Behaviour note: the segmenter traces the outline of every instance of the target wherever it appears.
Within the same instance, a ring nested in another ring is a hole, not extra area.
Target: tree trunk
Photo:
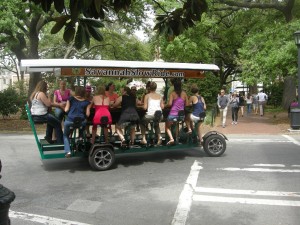
[[[38,22],[41,16],[42,15],[38,14],[33,17],[30,23],[29,30],[29,58],[32,59],[38,59],[39,57],[38,51],[39,45],[39,32],[37,28]],[[41,73],[37,72],[33,72],[35,73],[30,73],[29,87],[28,92],[28,96],[30,96],[37,84],[41,79]]]
[[[249,85],[249,93],[252,94],[257,94],[258,92],[257,84],[252,84],[254,85]]]
[[[282,108],[286,109],[286,111],[289,107],[291,103],[296,97],[296,85],[295,78],[291,76],[289,76],[284,79],[284,86],[282,102],[281,104]]]

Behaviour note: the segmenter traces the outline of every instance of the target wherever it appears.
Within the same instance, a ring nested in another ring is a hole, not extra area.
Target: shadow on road
[[[146,162],[163,163],[167,161],[170,162],[175,162],[180,160],[184,160],[186,157],[201,158],[206,156],[203,150],[193,149],[187,150],[166,150],[162,152],[157,152],[135,153],[128,153],[120,154],[116,155],[116,160],[114,164],[111,169],[116,169],[120,165],[125,167],[140,166]],[[68,171],[71,173],[76,173],[76,171],[91,171],[93,170],[90,166],[88,162],[88,158],[71,158],[67,159],[59,159],[43,160],[42,168],[46,171],[50,172],[53,171]]]

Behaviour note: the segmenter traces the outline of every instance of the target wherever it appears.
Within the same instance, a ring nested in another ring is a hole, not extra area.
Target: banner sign
[[[61,76],[85,76],[90,77],[88,76],[95,77],[113,77],[148,78],[170,78],[174,77],[183,78],[205,78],[204,71],[197,70],[179,69],[174,70],[170,69],[162,69],[132,68],[91,68],[88,67],[84,68],[61,68]]]

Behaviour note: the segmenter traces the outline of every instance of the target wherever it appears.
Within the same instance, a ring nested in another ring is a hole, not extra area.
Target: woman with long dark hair
[[[123,92],[122,96],[118,97],[115,103],[110,106],[115,107],[121,106],[121,115],[119,120],[116,125],[116,131],[118,134],[121,141],[121,145],[125,145],[125,140],[124,135],[122,129],[124,125],[124,123],[131,121],[135,121],[137,124],[139,121],[139,116],[136,109],[137,104],[137,100],[135,95],[131,92],[130,88],[126,86],[123,90]],[[132,145],[134,144],[135,136],[135,126],[131,126],[130,137],[130,144]]]
[[[231,97],[230,100],[230,102],[232,110],[232,123],[233,125],[237,125],[238,116],[239,106],[239,97],[238,97],[236,92],[234,92]]]
[[[171,109],[166,122],[166,131],[169,137],[169,143],[168,141],[167,145],[172,145],[175,143],[174,140],[171,130],[171,127],[173,123],[174,119],[182,119],[178,117],[178,112],[185,109],[184,108],[187,104],[188,106],[188,97],[185,91],[182,90],[182,85],[180,80],[176,80],[174,83],[174,91],[170,93],[168,104],[171,108]],[[177,127],[176,129],[176,133],[178,133]]]

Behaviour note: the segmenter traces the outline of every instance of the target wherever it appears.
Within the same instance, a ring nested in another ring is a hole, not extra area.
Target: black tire
[[[110,167],[114,164],[115,160],[115,156],[114,152],[110,148],[104,147],[100,147],[96,149],[95,149],[91,156],[89,156],[89,163],[92,168],[99,171],[102,171],[110,169]]]
[[[225,139],[221,135],[215,134],[208,136],[204,141],[204,151],[210,156],[214,157],[218,157],[222,155],[225,152],[226,148],[226,143]]]

